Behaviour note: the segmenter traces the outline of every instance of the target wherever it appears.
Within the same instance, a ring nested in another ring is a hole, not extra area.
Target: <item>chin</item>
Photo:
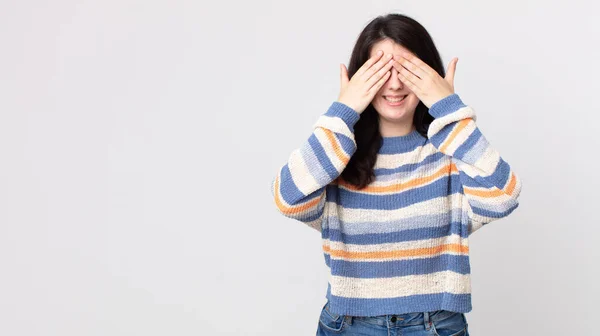
[[[406,120],[408,123],[409,119],[411,122],[415,111],[408,113],[405,111],[387,111],[387,110],[380,113],[380,116],[384,118],[385,119],[392,121],[402,121]]]

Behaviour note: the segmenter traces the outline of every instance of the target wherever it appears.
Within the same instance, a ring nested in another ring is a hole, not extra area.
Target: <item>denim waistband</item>
[[[386,327],[399,327],[423,324],[428,330],[431,324],[431,320],[435,321],[444,319],[456,313],[451,311],[443,310],[435,310],[437,311],[425,312],[420,312],[408,313],[393,315],[365,316],[346,316],[346,319],[349,324],[352,324],[353,320],[360,320],[361,322]]]

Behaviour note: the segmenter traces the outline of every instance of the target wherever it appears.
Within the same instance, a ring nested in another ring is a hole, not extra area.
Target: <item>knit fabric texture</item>
[[[292,152],[287,162],[272,180],[271,189],[276,207],[285,216],[299,221],[320,232],[325,262],[330,272],[326,294],[332,312],[342,315],[364,316],[445,310],[465,313],[472,310],[469,250],[469,236],[489,222],[505,217],[518,207],[521,181],[512,168],[489,143],[475,123],[476,117],[474,109],[464,103],[455,92],[432,105],[428,111],[434,118],[425,137],[415,130],[407,135],[384,137],[375,162],[375,180],[361,190],[343,180],[341,174],[356,150],[354,127],[361,115],[341,102],[333,102],[325,114],[320,115],[308,140]]]

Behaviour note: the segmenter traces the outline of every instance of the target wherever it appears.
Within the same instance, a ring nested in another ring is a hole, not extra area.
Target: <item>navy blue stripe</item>
[[[489,217],[494,218],[502,218],[507,216],[511,213],[519,206],[519,202],[515,202],[514,205],[505,210],[500,212],[482,208],[475,206],[471,206],[473,213],[477,214],[477,215]]]
[[[493,173],[486,177],[478,176],[472,177],[466,174],[466,173],[459,169],[459,175],[463,185],[470,187],[481,187],[489,189],[495,187],[499,189],[503,189],[506,185],[510,176],[510,166],[501,157]]]
[[[340,143],[341,146],[344,151],[349,157],[353,155],[356,149],[356,144],[353,139],[350,138],[343,134],[339,133],[335,133],[336,138],[337,138]]]
[[[342,188],[338,188],[337,194],[328,195],[328,201],[332,201],[345,208],[364,209],[394,210],[439,197],[447,197],[453,194],[462,192],[462,187],[457,174],[453,174],[449,176],[444,176],[424,186],[409,189],[396,193],[381,195],[365,194]]]
[[[343,233],[341,230],[329,227],[323,228],[324,234],[332,241],[344,242],[349,244],[366,245],[402,242],[436,238],[447,236],[452,234],[456,234],[463,237],[467,237],[466,233],[467,229],[461,222],[455,221],[439,227],[428,227],[409,229],[397,231],[380,233],[370,233],[351,235]]]
[[[438,101],[431,105],[429,112],[433,117],[438,118],[442,117],[458,110],[461,108],[466,106],[462,101],[458,94],[454,93]]]
[[[331,117],[338,117],[342,119],[346,124],[351,131],[353,132],[354,126],[361,116],[354,110],[348,106],[344,104],[337,101],[334,101],[324,115]]]
[[[469,256],[444,253],[436,256],[402,260],[378,261],[364,261],[342,260],[330,257],[329,264],[331,268],[332,275],[356,278],[388,278],[392,277],[434,273],[448,270],[462,274],[470,274]]]
[[[468,312],[472,310],[471,298],[471,294],[455,294],[446,292],[433,294],[426,294],[405,296],[384,298],[351,298],[332,295],[329,283],[326,297],[330,303],[329,310],[334,313],[339,315],[364,316],[373,316],[389,314],[396,314],[400,317],[406,316],[407,318],[416,314],[422,318],[423,312],[432,312],[441,309],[456,312]]]
[[[459,145],[455,152],[451,155],[454,157],[459,159],[463,158],[466,153],[473,147],[482,136],[482,134],[478,128],[476,128],[468,137],[465,142]]]
[[[281,197],[287,204],[293,205],[312,200],[314,198],[319,197],[324,187],[310,194],[305,196],[298,188],[294,182],[292,178],[291,173],[287,164],[285,164],[281,170],[279,185]]]
[[[323,168],[330,178],[332,180],[338,177],[339,174],[337,170],[330,160],[325,150],[322,146],[314,133],[309,137],[308,142],[319,162]],[[310,164],[310,162],[306,164]],[[315,171],[313,170],[311,173]]]

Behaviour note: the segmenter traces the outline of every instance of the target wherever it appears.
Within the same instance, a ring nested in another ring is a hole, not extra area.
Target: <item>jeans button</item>
[[[397,319],[396,316],[392,316],[391,318],[391,322],[396,322]]]

